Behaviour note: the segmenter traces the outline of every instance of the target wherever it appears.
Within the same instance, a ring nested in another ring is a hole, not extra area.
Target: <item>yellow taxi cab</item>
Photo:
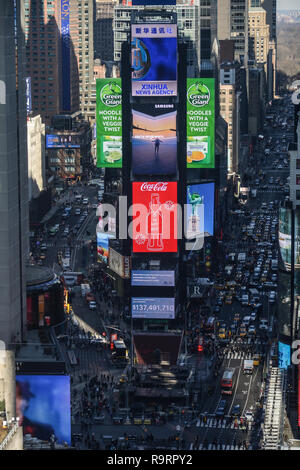
[[[258,366],[260,363],[260,356],[259,354],[255,354],[253,358],[253,364],[254,366]]]
[[[220,339],[225,339],[226,337],[226,332],[225,328],[220,328],[218,335]]]
[[[246,326],[243,323],[240,328],[239,335],[241,337],[242,337],[246,336],[247,332]]]

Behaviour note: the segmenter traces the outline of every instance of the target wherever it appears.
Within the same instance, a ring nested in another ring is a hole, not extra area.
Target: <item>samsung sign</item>
[[[69,0],[61,0],[61,20],[62,56],[62,75],[63,79],[62,84],[62,106],[64,111],[71,111],[70,100],[71,102],[70,95],[70,9]]]

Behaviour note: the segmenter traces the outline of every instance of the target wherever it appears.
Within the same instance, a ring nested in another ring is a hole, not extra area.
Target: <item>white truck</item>
[[[254,363],[253,365],[253,360],[244,360],[243,369],[243,374],[251,374],[253,373]]]
[[[81,296],[84,297],[86,296],[86,294],[91,292],[91,289],[89,284],[87,283],[83,284],[81,284]]]

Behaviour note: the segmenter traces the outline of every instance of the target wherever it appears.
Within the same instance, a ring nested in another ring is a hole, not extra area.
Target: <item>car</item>
[[[97,306],[96,302],[94,301],[90,301],[89,304],[89,309],[92,310],[96,310]]]
[[[75,215],[80,215],[81,213],[81,209],[80,208],[76,208],[75,211]]]
[[[247,315],[247,317],[246,315],[243,319],[243,323],[246,327],[247,326],[250,324],[251,318],[251,317]]]
[[[240,406],[239,404],[238,404],[234,406],[232,410],[232,416],[240,416],[240,411],[241,413]]]
[[[266,330],[264,331],[268,330],[268,321],[266,319],[262,319],[260,320],[259,329],[262,330]]]
[[[243,323],[240,327],[239,336],[242,337],[246,336],[247,334],[247,330],[245,325]]]
[[[244,416],[248,422],[249,421],[252,422],[253,420],[253,413],[250,411],[246,411]]]
[[[39,248],[43,251],[46,251],[47,249],[47,244],[46,243],[42,243],[41,247]]]
[[[256,320],[256,313],[254,310],[252,313],[251,311],[250,317],[250,321],[252,321],[252,322]]]
[[[256,334],[256,330],[254,325],[250,325],[248,329],[248,334],[254,335]]]
[[[224,416],[226,407],[227,405],[227,401],[225,400],[221,400],[215,413],[216,416]]]

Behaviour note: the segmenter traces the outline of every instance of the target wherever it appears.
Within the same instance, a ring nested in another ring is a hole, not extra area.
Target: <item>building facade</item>
[[[24,60],[25,43],[24,38],[24,17],[23,2],[16,1],[16,12],[13,0],[0,0],[0,82],[1,86],[0,107],[0,214],[1,218],[0,239],[0,324],[1,340],[7,344],[22,340],[25,336],[26,298],[24,267],[28,253],[28,170],[27,166],[26,117]]]
[[[42,123],[41,116],[37,115],[36,117],[27,117],[27,137],[28,159],[28,178],[29,200],[38,197],[45,187],[45,124]]]
[[[217,11],[217,23],[218,39],[221,40],[232,39],[234,42],[234,48],[235,60],[240,61],[242,65],[247,64],[248,58],[248,0],[218,0]]]

